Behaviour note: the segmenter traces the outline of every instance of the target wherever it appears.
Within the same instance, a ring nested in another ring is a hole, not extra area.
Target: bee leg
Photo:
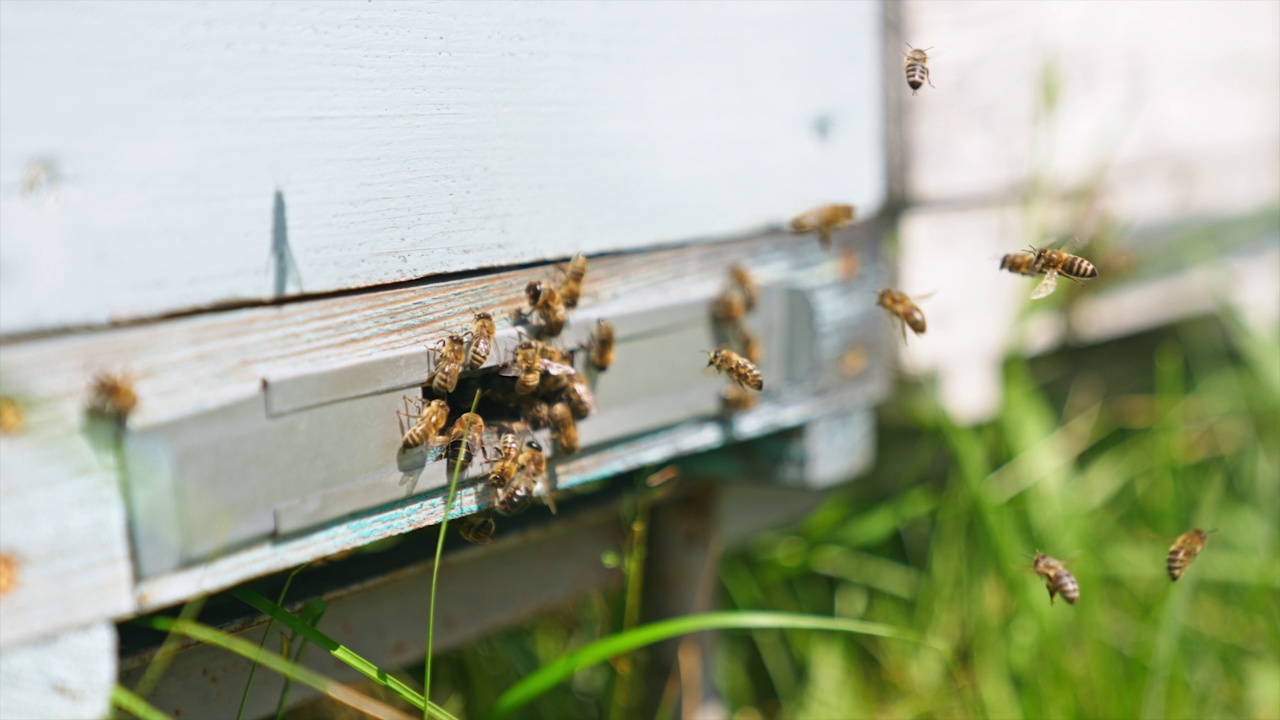
[[[900,327],[902,341],[904,345],[907,343],[906,328],[906,322],[899,318],[898,317],[897,321]]]
[[[1073,282],[1083,287],[1086,284],[1081,280],[1071,276],[1064,273],[1059,273],[1060,277],[1064,277]]]
[[[929,68],[925,67],[924,70],[924,75],[925,79],[928,83],[931,88],[935,88],[936,87],[931,81]]]

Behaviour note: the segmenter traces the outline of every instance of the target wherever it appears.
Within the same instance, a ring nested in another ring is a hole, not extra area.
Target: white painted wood
[[[115,626],[108,622],[100,622],[30,644],[6,648],[0,655],[0,720],[51,720],[94,719],[104,717],[108,712],[111,693],[116,683],[117,661],[117,636]]]
[[[919,203],[989,202],[996,197],[1010,197],[1035,175],[1069,188],[1102,171],[1102,204],[1125,221],[1148,222],[1194,214],[1230,215],[1274,204],[1280,193],[1280,4],[1272,2],[1152,3],[1129,0],[1102,3],[1053,0],[1026,3],[991,0],[958,3],[906,1],[899,46],[930,47],[931,78],[936,85],[911,98],[899,67],[893,73],[905,96],[909,195]],[[1050,118],[1036,114],[1046,65],[1056,69],[1060,90],[1057,109]]]
[[[22,401],[26,415],[23,431],[0,437],[0,551],[11,574],[10,585],[0,597],[0,648],[6,649],[92,622],[128,615],[133,609],[133,573],[118,469],[110,438],[97,431],[82,432],[79,415],[66,416],[36,401],[22,378],[39,368],[15,368],[4,363],[5,349],[0,347],[0,393]]]
[[[360,287],[518,262],[665,243],[775,224],[820,201],[849,201],[874,214],[884,195],[879,4],[873,3],[373,3],[359,2],[268,3],[0,3],[0,333],[7,334],[151,315],[219,303]]]

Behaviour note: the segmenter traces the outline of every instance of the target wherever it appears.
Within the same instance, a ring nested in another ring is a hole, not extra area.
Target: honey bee
[[[460,535],[469,542],[483,544],[493,543],[493,537],[496,532],[496,523],[491,510],[486,511],[467,516],[458,521],[458,527]]]
[[[482,366],[490,354],[496,333],[496,327],[491,314],[487,312],[477,312],[474,317],[474,321],[471,331],[471,341],[466,365],[467,369],[476,369]]]
[[[722,390],[721,397],[722,409],[726,415],[735,414],[749,409],[757,403],[757,396],[735,383],[727,386]]]
[[[418,414],[396,411],[401,417],[418,421],[403,435],[402,448],[409,449],[421,446],[441,432],[447,422],[450,411],[446,402],[440,399],[433,400],[423,408],[422,400],[405,396],[406,410],[410,401],[416,403],[419,410]]]
[[[1204,547],[1207,541],[1207,532],[1197,528],[1181,534],[1170,549],[1167,560],[1167,570],[1171,581],[1177,581],[1185,570]]]
[[[585,255],[579,253],[572,258],[566,271],[566,279],[560,290],[560,294],[564,305],[568,308],[576,307],[581,296],[582,288],[588,265],[588,261]]]
[[[742,387],[762,391],[763,387],[763,377],[759,370],[748,360],[725,348],[719,348],[709,354],[708,368],[714,366],[718,371],[726,374]]]
[[[564,402],[558,402],[550,407],[550,416],[551,424],[554,429],[553,437],[556,441],[558,452],[562,454],[572,454],[577,452],[579,447],[579,436],[575,420],[569,405]]]
[[[905,330],[909,326],[915,334],[920,335],[926,333],[926,322],[924,314],[911,298],[905,294],[890,288],[881,289],[876,304],[885,309],[899,322],[904,343],[906,339]]]
[[[731,288],[723,291],[712,301],[711,308],[712,317],[719,322],[731,324],[740,322],[745,316],[748,311],[747,303],[742,293],[735,289]]]
[[[748,270],[740,265],[733,265],[730,269],[730,274],[733,281],[741,292],[746,308],[748,312],[754,309],[758,303],[759,289],[753,277]]]
[[[483,444],[484,422],[479,414],[468,412],[460,416],[446,434],[437,438],[439,443],[447,446],[446,455],[449,471],[453,472],[455,467],[460,468],[464,474],[472,461],[477,448],[487,458],[487,453]]]
[[[542,320],[543,324],[540,334],[545,337],[553,337],[559,335],[567,320],[567,310],[562,296],[555,288],[538,281],[528,283],[526,287],[526,294],[531,307],[530,313],[538,315]]]
[[[1038,274],[1034,266],[1036,255],[1029,253],[1022,252],[1018,253],[1013,253],[1004,255],[1001,260],[1000,269],[1009,271],[1017,274],[1031,276]]]
[[[542,486],[544,493],[544,498],[552,513],[558,512],[546,477],[546,458],[540,444],[532,440],[528,440],[518,459],[519,470],[514,481],[498,491],[495,506],[499,513],[506,515],[513,515],[526,510],[533,498],[536,488]]]
[[[1079,279],[1092,279],[1098,276],[1098,269],[1087,260],[1058,249],[1041,248],[1036,250],[1032,268],[1038,273],[1044,273],[1045,277],[1033,291],[1031,295],[1032,300],[1042,298],[1053,293],[1056,288],[1058,274],[1060,274],[1081,285],[1085,284]]]
[[[589,360],[591,364],[596,370],[605,371],[610,367],[614,359],[614,347],[615,333],[612,324],[602,319],[597,322],[596,331],[593,336]]]
[[[584,377],[580,375],[573,375],[565,393],[565,397],[574,418],[580,420],[586,418],[594,408],[595,402],[594,395],[589,385]]]
[[[138,400],[131,378],[126,375],[113,375],[106,373],[100,373],[94,379],[91,391],[92,396],[89,405],[89,411],[122,423],[137,405]]]
[[[1080,593],[1076,579],[1065,567],[1061,561],[1038,552],[1035,556],[1033,562],[1033,570],[1045,580],[1052,606],[1056,594],[1060,594],[1068,603],[1073,605],[1078,601]]]
[[[514,433],[506,432],[501,435],[498,443],[499,459],[495,462],[487,480],[490,485],[499,490],[511,483],[519,469],[518,461],[521,448],[520,441]]]
[[[7,397],[0,397],[0,434],[12,434],[20,431],[25,423],[24,414],[20,405],[14,399]]]
[[[539,389],[544,373],[554,376],[572,375],[577,372],[572,366],[544,357],[545,352],[543,344],[535,341],[525,340],[515,347],[515,361],[499,368],[500,375],[517,377],[515,391],[517,395],[528,395]]]
[[[927,51],[933,48],[919,49],[913,48],[908,44],[910,52],[906,54],[905,68],[906,82],[912,90],[912,96],[917,94],[920,87],[926,82],[933,88],[929,73]]]
[[[791,228],[793,232],[801,232],[818,231],[821,246],[824,250],[830,247],[831,232],[835,229],[852,223],[855,218],[855,209],[853,205],[835,204],[829,204],[812,209],[794,218],[791,222]]]
[[[539,429],[547,427],[550,423],[550,407],[547,402],[539,400],[534,400],[529,402],[522,404],[521,415],[522,420],[532,429]]]
[[[436,395],[447,395],[455,390],[463,366],[467,359],[466,340],[462,335],[454,333],[437,343],[437,366],[427,378],[427,383]]]

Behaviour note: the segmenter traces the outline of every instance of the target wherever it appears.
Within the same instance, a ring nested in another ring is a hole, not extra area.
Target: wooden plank
[[[2,715],[6,718],[62,720],[68,718],[96,718],[106,716],[117,677],[117,638],[115,625],[108,622],[99,622],[88,626],[71,630],[50,638],[17,647],[6,647],[0,658],[0,695],[3,699]]]
[[[102,323],[230,302],[357,288],[447,273],[730,234],[779,222],[819,201],[853,201],[869,216],[884,198],[879,5],[872,3],[752,4],[336,3],[301,4],[147,3],[3,3],[0,17],[0,335]]]

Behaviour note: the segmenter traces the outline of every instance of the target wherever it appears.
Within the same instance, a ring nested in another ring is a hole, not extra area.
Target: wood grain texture
[[[724,236],[779,222],[819,201],[851,201],[873,214],[884,198],[879,6],[874,3],[424,3],[314,2],[279,4],[72,2],[0,4],[0,333],[9,334],[129,319],[223,303],[363,287],[447,273],[672,242],[679,238]]]
[[[416,349],[466,325],[477,308],[493,311],[503,340],[490,363],[505,362],[512,342],[511,311],[521,306],[525,281],[560,277],[556,267],[544,266],[277,306],[210,313],[100,332],[0,343],[0,373],[7,392],[34,407],[30,431],[60,448],[86,444],[80,429],[90,378],[100,370],[128,371],[140,396],[123,442],[135,554],[145,580],[135,586],[139,609],[155,608],[385,537],[440,522],[443,515],[443,463],[428,464],[429,473],[398,467],[395,413],[402,393],[424,381],[428,367],[414,368]],[[581,423],[585,454],[551,468],[563,488],[671,457],[803,424],[816,417],[872,404],[888,386],[888,324],[874,305],[874,292],[885,275],[877,253],[878,226],[864,225],[839,232],[829,254],[812,237],[773,233],[752,239],[592,258],[583,304],[571,317],[565,343],[584,339],[598,317],[635,318],[619,324],[619,365],[600,377],[597,414]],[[716,419],[715,395],[722,380],[699,373],[705,362],[709,300],[727,284],[727,265],[745,264],[764,288],[759,329],[765,341],[766,403],[728,423]],[[348,494],[324,503],[358,503],[312,520],[290,503],[330,490]],[[663,386],[710,402],[695,406],[644,403]],[[492,500],[486,489],[466,487],[454,511],[461,516]],[[835,369],[850,350],[867,351],[866,373],[853,378]],[[667,329],[660,308],[695,307],[695,315]],[[293,395],[272,414],[266,391],[283,382]],[[28,467],[5,460],[4,486],[18,485]],[[348,486],[367,483],[386,484],[394,495],[380,494]],[[334,386],[317,381],[329,370],[341,376]],[[375,369],[373,377],[350,371],[363,363]],[[310,525],[340,516],[351,516],[315,530]],[[673,347],[649,346],[663,337],[676,339]]]
[[[117,638],[115,626],[107,621],[69,630],[56,636],[18,647],[6,647],[0,658],[0,695],[3,699],[0,717],[36,720],[64,720],[68,718],[98,718],[106,716],[110,703],[110,695],[116,683],[117,661]]]

